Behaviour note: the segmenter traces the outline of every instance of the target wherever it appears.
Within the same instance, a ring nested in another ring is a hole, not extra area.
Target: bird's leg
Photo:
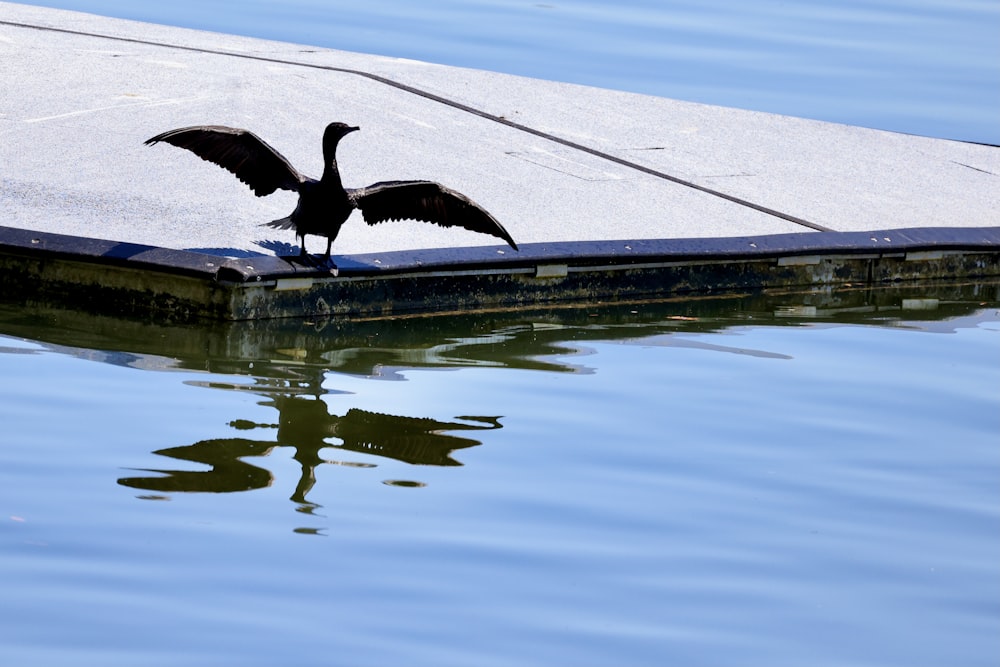
[[[328,241],[325,253],[323,257],[324,266],[329,269],[331,273],[335,276],[338,274],[338,270],[331,258],[331,250],[334,237],[328,237]]]
[[[298,238],[300,242],[300,249],[299,260],[303,265],[319,269],[328,268],[330,263],[329,260],[329,254],[325,257],[323,261],[310,255],[307,251],[305,245],[305,235],[300,235]]]
[[[298,238],[300,242],[300,247],[299,262],[303,265],[323,270],[327,270],[334,275],[338,273],[336,265],[332,262],[330,252],[331,254],[332,239],[329,238],[325,254],[322,257],[318,256],[313,256],[308,253],[305,246],[305,236],[301,234]]]

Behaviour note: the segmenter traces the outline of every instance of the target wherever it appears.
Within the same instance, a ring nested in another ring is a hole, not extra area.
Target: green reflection
[[[141,497],[159,499],[176,492],[230,493],[267,487],[275,481],[270,471],[247,460],[267,457],[278,447],[291,447],[302,470],[291,498],[305,514],[316,508],[308,499],[320,464],[336,464],[361,467],[374,464],[325,459],[320,451],[345,451],[388,458],[418,466],[459,466],[452,453],[482,444],[476,433],[503,428],[499,416],[457,416],[446,422],[422,416],[382,414],[349,407],[342,415],[332,414],[323,394],[337,393],[337,377],[348,375],[391,381],[405,380],[402,371],[417,368],[495,367],[589,374],[584,355],[586,341],[635,340],[666,336],[669,344],[691,346],[728,354],[780,357],[768,351],[710,345],[689,334],[720,331],[733,326],[799,326],[809,323],[920,327],[945,333],[961,325],[961,318],[1000,301],[1000,282],[977,283],[901,285],[788,292],[761,292],[717,297],[563,307],[544,311],[498,312],[356,321],[280,320],[183,325],[113,318],[42,306],[24,307],[0,306],[0,333],[37,341],[49,350],[97,361],[149,370],[185,369],[229,376],[233,380],[187,381],[214,390],[250,392],[263,398],[261,404],[277,411],[272,423],[259,423],[233,416],[229,424],[241,437],[208,439],[154,451],[166,459],[196,464],[204,470],[156,468],[117,480],[123,485],[150,492]],[[420,480],[383,480],[390,486],[420,487]],[[0,353],[28,354],[25,348],[0,348]]]

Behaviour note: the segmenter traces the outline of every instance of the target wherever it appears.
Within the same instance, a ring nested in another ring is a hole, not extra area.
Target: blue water
[[[282,1],[182,0],[166,3],[141,3],[116,0],[46,0],[37,4],[188,27],[450,64],[640,92],[679,99],[787,114],[928,136],[1000,144],[1000,4],[994,0],[797,0],[638,0],[546,2],[523,0],[437,0],[433,2],[296,0]]]
[[[0,307],[0,508],[0,665],[901,665],[996,665],[1000,618],[1000,304],[995,283],[944,294],[859,292],[693,301],[541,313],[347,323],[297,322],[200,327],[145,324],[36,308]]]

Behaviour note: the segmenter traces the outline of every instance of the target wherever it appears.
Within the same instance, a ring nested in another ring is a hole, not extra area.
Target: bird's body
[[[331,123],[326,128],[323,139],[324,171],[319,181],[302,175],[283,156],[254,134],[246,130],[221,126],[200,126],[175,129],[150,138],[146,145],[164,142],[190,150],[199,156],[232,172],[259,196],[269,195],[279,189],[298,192],[299,202],[291,215],[265,224],[275,228],[294,229],[301,242],[301,255],[306,258],[305,235],[318,235],[328,238],[325,259],[329,261],[331,247],[341,228],[354,210],[358,208],[369,225],[391,220],[414,219],[449,227],[456,226],[501,238],[516,250],[515,242],[495,218],[464,195],[432,181],[387,181],[356,189],[344,189],[336,160],[336,150],[340,140],[349,133],[360,129],[341,123]]]

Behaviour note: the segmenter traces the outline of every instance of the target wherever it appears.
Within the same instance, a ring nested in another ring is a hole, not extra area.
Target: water
[[[183,0],[167,3],[138,3],[115,0],[44,0],[38,4],[153,22],[450,64],[652,94],[673,98],[793,115],[922,135],[1000,144],[1000,3],[993,0],[821,0],[817,1],[757,0],[639,0],[548,2],[525,0],[440,0],[416,3],[405,0],[368,0],[362,3],[325,0],[253,1]]]
[[[364,322],[275,322],[182,326],[91,316],[37,305],[0,306],[0,664],[5,665],[777,665],[996,665],[1000,612],[1000,287],[988,284],[752,295],[533,312]],[[504,71],[950,138],[1000,143],[996,2],[436,3],[103,3],[97,0],[59,6],[155,21]]]
[[[0,306],[0,416],[5,430],[0,445],[0,664],[591,665],[992,665],[1000,623],[1000,448],[1000,284],[682,300],[542,312],[356,322],[279,322],[180,327],[129,321],[37,307]]]

